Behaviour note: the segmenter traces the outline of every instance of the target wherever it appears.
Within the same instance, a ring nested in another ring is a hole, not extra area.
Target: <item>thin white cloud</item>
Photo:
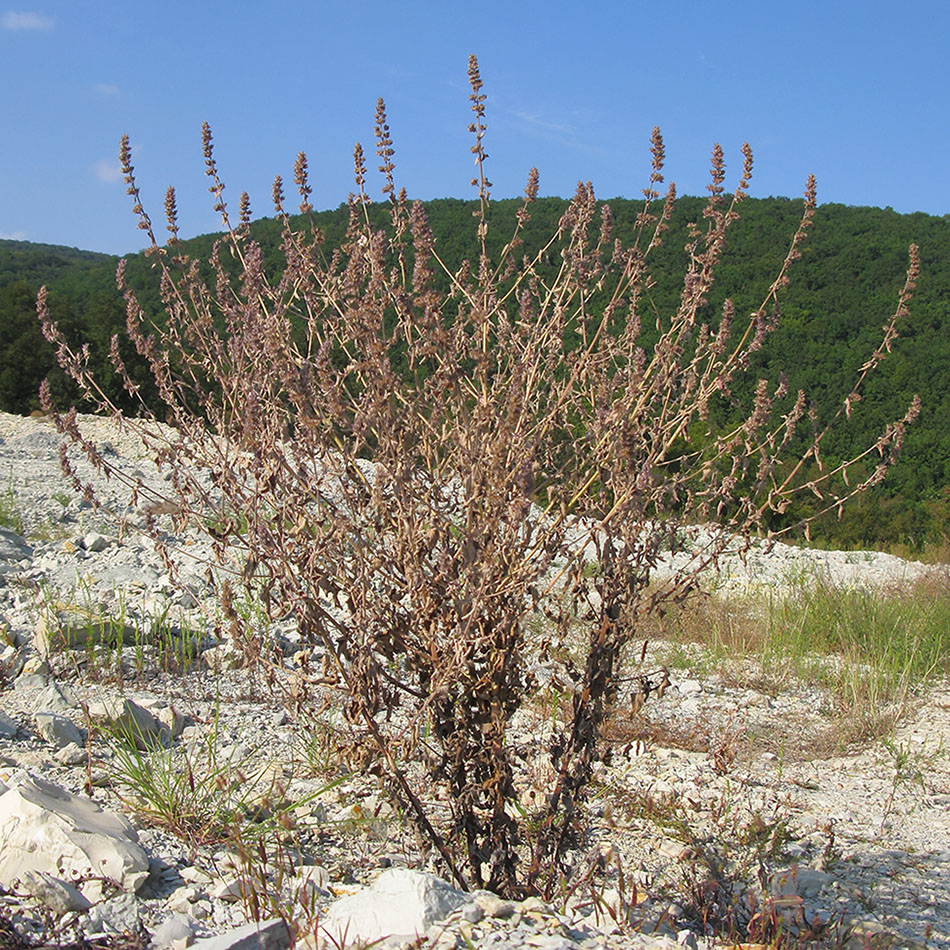
[[[103,96],[116,96],[120,94],[120,90],[117,85],[109,83],[98,83],[93,87],[97,93]]]
[[[522,121],[532,126],[548,132],[553,132],[561,134],[571,135],[575,134],[576,130],[573,125],[549,121],[536,114],[515,110],[512,114]]]
[[[92,167],[97,178],[102,182],[111,184],[122,180],[123,176],[119,163],[112,160],[103,159],[96,162]]]
[[[34,12],[19,12],[9,11],[0,16],[0,28],[7,30],[51,30],[55,25],[55,18]]]
[[[18,241],[22,241],[27,239],[27,232],[24,230],[11,231],[13,232],[0,231],[0,239]]]

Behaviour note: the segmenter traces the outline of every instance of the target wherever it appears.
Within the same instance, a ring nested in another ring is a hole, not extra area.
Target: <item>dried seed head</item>
[[[247,226],[250,224],[251,214],[250,200],[247,192],[245,191],[241,193],[239,209],[240,211],[240,221],[243,226]]]
[[[303,215],[312,212],[313,208],[308,199],[312,191],[308,183],[308,165],[306,153],[302,151],[298,153],[294,168],[294,181],[303,200],[301,202],[299,206],[299,210]]]
[[[804,195],[805,198],[806,208],[813,209],[817,206],[817,191],[816,180],[814,174],[809,174]]]
[[[469,56],[468,69],[468,78],[473,92],[469,99],[475,102],[481,101],[484,97],[479,96],[483,84],[480,75],[477,57],[473,54]]]
[[[662,214],[662,219],[665,221],[669,220],[672,215],[675,206],[676,198],[676,187],[675,183],[671,182],[668,188],[664,204],[664,208]]]
[[[212,135],[209,123],[206,121],[202,123],[202,152],[209,170],[213,164],[213,150]]]
[[[714,200],[724,192],[723,183],[725,179],[725,168],[724,155],[722,147],[719,143],[714,143],[710,171],[712,182],[707,187]]]
[[[354,147],[354,179],[356,184],[361,191],[365,182],[366,167],[364,154],[361,143],[357,142]]]
[[[272,197],[275,209],[277,213],[282,214],[284,210],[283,203],[284,196],[282,179],[280,175],[276,175],[274,181],[272,191]]]
[[[748,188],[751,179],[753,167],[753,154],[750,144],[747,142],[742,145],[742,152],[744,157],[742,177],[740,178],[739,190],[744,193]]]
[[[170,186],[166,192],[164,204],[164,208],[167,222],[166,226],[171,235],[170,243],[178,243],[178,233],[176,195],[174,187]]]
[[[651,180],[652,183],[658,183],[663,181],[662,171],[665,160],[665,148],[661,132],[658,126],[654,126],[651,135],[652,169]]]
[[[133,174],[133,167],[131,163],[131,148],[128,134],[122,134],[120,142],[120,147],[119,156],[121,168],[127,184],[131,184],[130,178]]]
[[[611,208],[608,204],[604,204],[601,209],[601,227],[599,237],[599,244],[603,247],[609,243],[613,229],[613,225],[614,221]]]
[[[387,119],[385,101],[380,97],[377,102],[374,134],[377,142],[376,152],[381,160],[378,170],[385,176],[385,184],[382,190],[382,194],[388,194],[391,200],[395,200],[395,191],[393,173],[395,168],[393,160],[394,150]]]
[[[918,280],[920,271],[920,261],[919,248],[917,244],[912,243],[909,247],[909,260],[910,262],[907,274],[907,290],[911,290],[915,289],[917,280]]]
[[[529,172],[528,182],[525,190],[525,194],[528,201],[532,202],[537,199],[539,187],[539,173],[537,167],[532,167]]]

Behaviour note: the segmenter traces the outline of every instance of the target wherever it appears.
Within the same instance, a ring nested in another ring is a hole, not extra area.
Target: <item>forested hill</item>
[[[825,446],[826,458],[843,457],[856,445],[872,443],[887,422],[902,415],[915,392],[923,401],[923,413],[908,435],[902,458],[881,490],[854,506],[840,523],[830,522],[820,529],[828,540],[844,545],[940,542],[950,531],[950,216],[900,215],[889,209],[822,205],[783,299],[781,328],[769,339],[755,373],[774,377],[784,369],[793,391],[803,387],[825,416],[839,406],[857,372],[880,338],[881,328],[894,309],[908,263],[908,247],[912,241],[920,246],[921,275],[911,311],[893,351],[873,379],[850,425]],[[110,335],[124,325],[124,308],[114,288],[115,257],[67,248],[0,240],[0,409],[21,413],[36,408],[38,383],[48,373],[64,400],[70,393],[36,324],[34,298],[41,283],[49,286],[51,308],[71,337],[91,342],[94,362],[105,363]],[[801,213],[801,200],[752,198],[741,205],[742,220],[733,227],[711,307],[730,295],[740,314],[756,309],[783,259]],[[685,265],[686,223],[702,218],[703,199],[680,198],[670,230],[653,266],[652,302],[661,314],[675,307]],[[440,255],[451,267],[475,253],[473,202],[442,198],[425,204]],[[524,244],[535,247],[554,230],[567,202],[543,198],[534,205]],[[270,266],[280,270],[279,221],[264,218],[252,225]],[[492,239],[500,246],[509,238],[520,201],[496,201],[492,211]],[[130,280],[142,290],[144,304],[158,312],[157,293],[142,255],[129,260]],[[346,221],[345,207],[315,215],[331,248],[341,243]],[[631,233],[640,202],[612,200],[617,236]],[[209,235],[186,242],[188,253],[206,260],[215,236]]]
[[[61,278],[71,279],[77,275],[90,272],[102,275],[103,268],[115,267],[116,258],[110,255],[61,246],[0,239],[0,287],[16,281],[22,281],[29,284],[40,283],[52,283]]]

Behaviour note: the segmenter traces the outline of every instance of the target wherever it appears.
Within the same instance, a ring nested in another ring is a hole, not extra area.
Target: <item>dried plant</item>
[[[859,456],[880,455],[879,467],[862,485],[846,486],[847,465],[823,466],[820,451],[826,432],[810,417],[806,397],[761,380],[742,414],[733,386],[778,320],[778,298],[814,217],[815,185],[809,179],[801,221],[784,262],[757,310],[742,319],[729,301],[713,314],[707,300],[752,172],[752,154],[747,145],[737,188],[727,196],[723,151],[716,145],[704,218],[691,226],[680,300],[673,313],[658,312],[651,302],[651,262],[675,207],[674,185],[661,194],[665,146],[654,129],[650,179],[633,233],[616,235],[609,206],[598,207],[592,185],[580,183],[555,232],[541,246],[525,247],[524,232],[539,188],[532,168],[513,236],[492,253],[483,86],[474,56],[469,65],[478,205],[473,217],[479,257],[454,271],[443,262],[423,208],[396,189],[393,144],[382,100],[374,125],[388,223],[370,215],[365,152],[356,146],[348,228],[342,248],[328,249],[312,220],[306,156],[299,156],[294,173],[304,225],[290,218],[279,176],[272,191],[282,231],[283,272],[269,273],[249,227],[250,202],[242,195],[239,223],[229,217],[207,124],[202,132],[206,174],[224,229],[212,252],[210,281],[179,244],[173,191],[165,199],[171,241],[161,246],[139,196],[127,138],[120,149],[123,173],[161,285],[162,317],[144,312],[119,267],[129,337],[150,364],[164,407],[146,406],[122,423],[139,433],[171,480],[173,499],[150,498],[140,480],[129,483],[136,502],[206,531],[219,563],[210,573],[233,636],[301,710],[316,715],[336,688],[350,726],[345,755],[379,779],[456,882],[512,894],[549,891],[562,876],[584,831],[583,800],[601,749],[601,729],[623,690],[625,664],[644,618],[685,597],[724,553],[747,550],[751,533],[805,490],[833,508],[883,476],[917,407]],[[566,724],[549,745],[552,783],[532,814],[520,806],[514,780],[525,746],[511,724],[532,693],[530,655],[578,655]],[[278,669],[261,632],[248,626],[233,606],[240,589],[276,613],[294,612],[305,647],[323,655],[322,668]],[[46,336],[58,345],[60,363],[102,411],[114,411],[88,370],[85,352],[72,350],[49,318],[41,292],[38,308]],[[917,277],[915,248],[908,277],[882,341],[838,415],[849,415],[865,377],[889,350]],[[75,411],[57,414],[44,386],[43,406],[102,472],[111,468],[82,433]],[[671,548],[679,568],[656,583],[653,570]],[[113,361],[131,396],[138,396],[115,344]],[[154,513],[149,526],[174,567]],[[95,490],[78,482],[64,450],[66,473],[92,498]],[[540,617],[545,636],[531,642]]]

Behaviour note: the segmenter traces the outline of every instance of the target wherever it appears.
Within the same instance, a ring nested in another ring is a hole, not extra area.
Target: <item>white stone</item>
[[[192,905],[198,901],[200,895],[195,887],[187,886],[183,886],[175,889],[167,899],[166,904],[169,910],[180,914],[187,915],[192,913]]]
[[[681,694],[688,695],[701,693],[703,689],[702,683],[696,679],[686,679],[681,681],[677,684],[677,688]]]
[[[40,692],[33,705],[34,713],[43,711],[67,714],[81,706],[80,702],[71,687],[65,684],[51,683]]]
[[[118,882],[124,890],[134,891],[146,881],[149,870],[148,859],[130,823],[120,815],[104,811],[88,799],[74,795],[48,781],[20,771],[13,776],[6,791],[0,797],[0,883],[7,887],[30,871],[44,872],[57,877],[72,878],[104,875]]]
[[[121,934],[134,932],[138,929],[140,918],[140,910],[138,901],[132,893],[122,893],[91,909],[83,922],[85,930],[89,933],[112,933]]]
[[[297,868],[296,877],[301,882],[305,881],[320,889],[326,890],[330,884],[330,875],[325,867],[316,865],[302,865]]]
[[[183,714],[174,706],[162,700],[156,699],[140,704],[150,712],[161,725],[165,727],[172,740],[179,738],[189,721],[188,717]]]
[[[25,561],[32,557],[34,549],[19,535],[11,530],[0,527],[0,561],[5,563],[0,563],[0,574],[14,571],[21,561]]]
[[[100,904],[115,894],[115,888],[110,886],[107,882],[100,878],[92,878],[82,882],[79,888],[81,892],[93,905]]]
[[[698,950],[698,943],[695,935],[692,931],[684,929],[677,930],[676,941],[678,946],[691,950]]]
[[[187,866],[180,869],[179,874],[182,879],[190,883],[205,886],[213,883],[213,877],[205,871],[195,866]]]
[[[47,685],[47,677],[45,672],[39,672],[31,673],[24,671],[19,675],[14,684],[14,689],[18,691],[27,692]]]
[[[21,672],[24,660],[24,649],[12,644],[8,644],[0,650],[0,673],[7,679],[14,679]]]
[[[83,738],[77,726],[67,717],[53,712],[44,711],[36,713],[34,717],[37,733],[43,738],[60,750],[71,744],[79,746],[84,744]]]
[[[20,663],[20,671],[18,675],[18,683],[20,678],[32,675],[38,675],[43,677],[43,686],[49,673],[49,667],[46,659],[35,649],[31,647],[21,648],[22,663]]]
[[[178,950],[182,947],[189,947],[195,940],[195,926],[187,915],[176,913],[165,919],[152,933],[151,946],[155,950]]]
[[[72,766],[83,764],[87,759],[87,754],[85,749],[74,743],[70,743],[65,746],[54,753],[54,758],[62,764]]]
[[[253,922],[215,937],[200,940],[193,944],[194,950],[283,950],[290,946],[291,940],[286,924],[278,918],[258,923]]]
[[[242,651],[230,640],[202,652],[200,659],[201,665],[212,672],[220,672],[242,668],[247,664],[247,659]]]
[[[0,711],[0,738],[13,739],[18,731],[18,724],[4,713]]]
[[[244,891],[244,886],[241,879],[236,876],[230,876],[219,881],[209,890],[209,896],[214,899],[221,900],[227,902],[237,902],[242,898]]]
[[[392,936],[412,938],[424,935],[431,926],[471,900],[470,896],[432,875],[404,868],[393,868],[383,872],[372,886],[339,900],[332,905],[321,925],[331,941],[335,940],[341,945],[351,946],[359,941],[370,943]]]
[[[110,726],[121,738],[132,739],[139,748],[146,749],[156,744],[165,745],[170,744],[170,730],[145,708],[129,699],[124,699],[119,702],[104,700],[89,704],[89,714],[91,718],[108,722]]]
[[[820,895],[822,888],[831,883],[834,879],[832,875],[822,871],[798,865],[791,869],[775,872],[772,877],[770,887],[771,894],[776,897],[793,895],[810,899],[816,898]]]
[[[489,891],[480,891],[473,896],[478,906],[486,916],[502,919],[510,918],[515,913],[515,906],[512,902],[508,901]]]
[[[68,882],[45,872],[35,871],[27,871],[21,879],[21,885],[33,899],[57,915],[61,915],[69,912],[86,911],[91,905],[90,901],[74,886]]]
[[[329,897],[330,876],[324,867],[316,866],[303,866],[297,869],[297,873],[285,883],[282,889],[282,893],[288,901],[302,901],[308,903],[319,897]]]
[[[190,909],[188,913],[197,920],[206,920],[213,917],[214,908],[210,900],[202,899],[191,904]]]
[[[89,552],[99,552],[106,548],[109,543],[109,539],[102,535],[96,532],[89,532],[81,539],[81,544],[84,549]]]

